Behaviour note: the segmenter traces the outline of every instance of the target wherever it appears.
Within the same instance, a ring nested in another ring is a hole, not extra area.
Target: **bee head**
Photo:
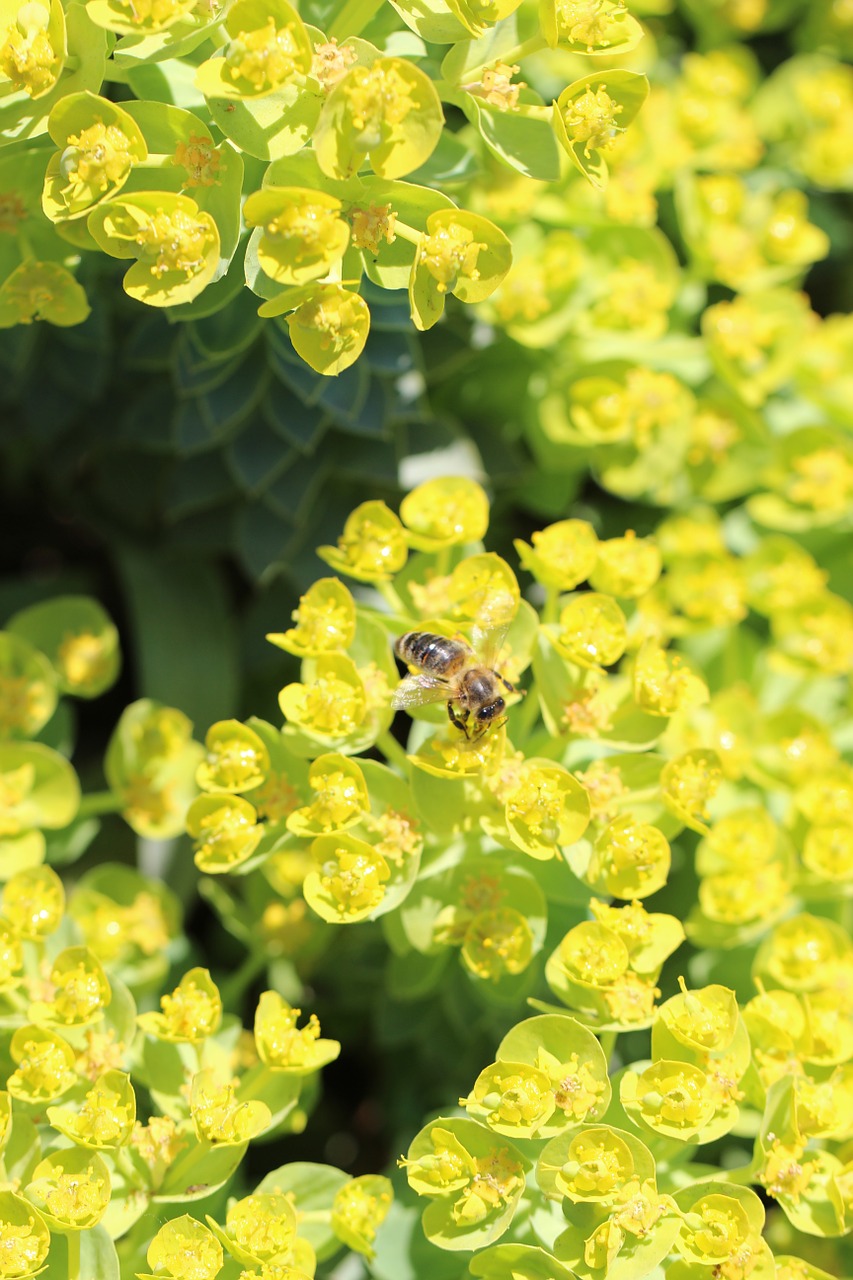
[[[477,722],[485,726],[489,725],[492,721],[503,714],[506,706],[505,701],[502,697],[498,696],[490,703],[477,709],[475,716]]]

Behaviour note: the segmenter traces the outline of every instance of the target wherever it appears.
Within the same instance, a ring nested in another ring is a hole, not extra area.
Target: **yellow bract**
[[[341,536],[336,547],[325,546],[318,549],[318,555],[338,571],[358,580],[368,582],[386,581],[405,564],[408,554],[404,529],[396,515],[383,502],[371,501],[362,504],[353,511],[347,519]]]
[[[218,1031],[222,1015],[222,1005],[219,992],[206,969],[195,968],[185,973],[175,991],[160,998],[161,1011],[139,1014],[137,1020],[139,1025],[146,1033],[166,1042],[198,1044]]]
[[[311,1015],[303,1028],[296,1027],[302,1010],[292,1008],[277,992],[267,991],[261,995],[255,1016],[254,1027],[255,1042],[260,1060],[274,1071],[288,1072],[297,1075],[309,1074],[336,1058],[341,1050],[338,1041],[320,1038],[320,1025],[316,1015]]]

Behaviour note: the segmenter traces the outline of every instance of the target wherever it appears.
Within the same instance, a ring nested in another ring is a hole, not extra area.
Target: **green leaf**
[[[471,1274],[484,1280],[574,1280],[573,1273],[543,1248],[522,1244],[497,1244],[476,1255],[469,1264]]]
[[[115,553],[136,640],[135,662],[141,691],[171,706],[181,706],[202,731],[213,722],[232,715],[237,706],[238,688],[236,642],[231,611],[222,580],[213,564],[187,557],[145,554],[126,545],[117,548]]]

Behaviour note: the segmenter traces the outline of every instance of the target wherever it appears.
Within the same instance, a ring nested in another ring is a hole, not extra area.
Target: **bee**
[[[404,677],[391,699],[395,710],[442,702],[446,703],[450,722],[472,742],[506,722],[506,693],[516,693],[515,687],[491,665],[499,649],[506,630],[506,626],[488,631],[476,627],[473,647],[461,637],[452,638],[428,632],[410,631],[398,638],[394,646],[395,654],[404,662],[421,670]]]

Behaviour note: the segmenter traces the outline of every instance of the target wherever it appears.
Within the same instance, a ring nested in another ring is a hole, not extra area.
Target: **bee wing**
[[[494,669],[496,661],[505,641],[512,619],[506,619],[497,624],[489,624],[488,618],[480,618],[474,625],[472,631],[472,646],[480,661],[490,669]]]
[[[417,674],[405,676],[392,695],[391,706],[396,710],[449,701],[450,689],[446,682],[428,674]]]

